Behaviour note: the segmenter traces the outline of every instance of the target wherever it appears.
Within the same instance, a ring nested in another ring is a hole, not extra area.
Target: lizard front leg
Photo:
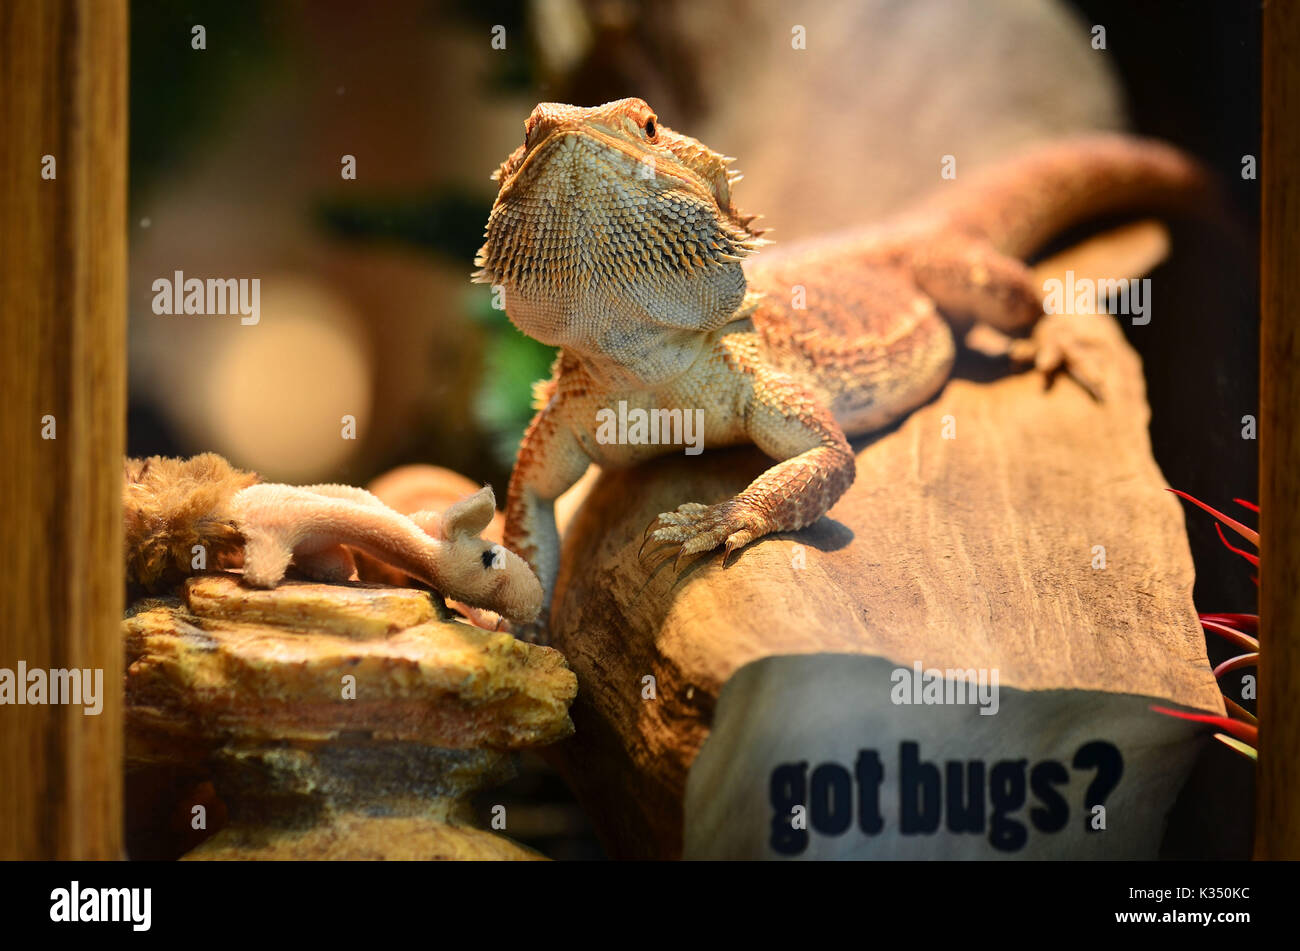
[[[527,629],[517,628],[515,633],[537,635],[546,627],[559,568],[560,545],[554,510],[554,501],[583,476],[591,460],[582,447],[564,413],[566,406],[562,396],[556,395],[536,415],[524,435],[510,480],[505,510],[504,545],[525,560],[541,582],[543,593],[541,615]]]
[[[744,415],[746,434],[765,454],[783,461],[764,472],[736,497],[718,504],[686,503],[673,512],[660,514],[647,530],[646,544],[657,550],[660,542],[678,546],[678,558],[724,545],[723,565],[733,551],[771,532],[799,530],[825,514],[853,482],[857,467],[846,437],[823,402],[805,386],[748,355],[742,358],[753,387]]]

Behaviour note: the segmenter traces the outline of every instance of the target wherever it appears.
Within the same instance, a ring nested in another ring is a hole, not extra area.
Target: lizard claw
[[[768,531],[762,520],[745,501],[736,498],[714,505],[705,505],[701,503],[686,503],[673,512],[662,513],[652,522],[638,554],[638,559],[652,541],[658,546],[676,547],[677,551],[674,561],[674,571],[679,570],[682,560],[691,555],[711,550],[725,544],[723,559],[724,568],[732,553]]]
[[[1043,374],[1049,386],[1059,372],[1064,371],[1096,401],[1103,402],[1105,395],[1104,350],[1096,340],[1078,330],[1073,317],[1062,315],[1048,315],[1041,320],[1032,338],[1014,340],[1007,353],[1015,362],[1032,363],[1037,371]]]
[[[637,556],[638,560],[644,560],[647,554],[646,550],[647,546],[651,546],[649,554],[653,554],[662,549],[667,542],[661,538],[657,538],[649,534],[650,530],[648,527],[647,532],[638,550]],[[652,522],[650,527],[654,528],[657,523],[657,518],[656,521]]]
[[[739,531],[728,536],[724,549],[722,564],[724,568],[728,566],[730,558],[733,552],[742,548],[750,542],[754,536],[752,532],[748,531]]]
[[[660,514],[650,521],[643,534],[643,540],[638,552],[638,560],[642,559],[648,544],[656,543],[655,551],[661,545],[674,543],[681,540],[662,533],[665,528],[674,526],[679,527],[689,524],[690,519],[699,515],[710,507],[701,503],[685,503],[673,512]]]

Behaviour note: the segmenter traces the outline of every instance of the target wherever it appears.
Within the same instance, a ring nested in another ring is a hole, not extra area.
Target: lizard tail
[[[1222,204],[1214,179],[1203,165],[1176,148],[1151,140],[1115,134],[1090,136],[1039,147],[982,175],[977,173],[957,193],[949,193],[931,210],[939,212],[944,227],[983,235],[1002,253],[1026,259],[1059,233],[1087,221],[1119,213],[1132,214],[1203,213]]]

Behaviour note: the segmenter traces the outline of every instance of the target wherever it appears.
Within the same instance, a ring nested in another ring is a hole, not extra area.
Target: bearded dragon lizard
[[[1044,296],[1023,260],[1059,232],[1096,215],[1187,206],[1205,191],[1208,178],[1195,162],[1166,145],[1118,135],[1099,135],[1040,148],[881,227],[827,237],[746,261],[766,242],[759,227],[733,205],[731,159],[662,125],[646,102],[632,97],[590,109],[543,102],[525,122],[525,139],[492,176],[500,184],[473,280],[503,288],[506,314],[523,333],[561,349],[519,450],[507,495],[505,545],[526,559],[541,580],[549,606],[560,562],[553,502],[594,464],[623,468],[680,446],[615,444],[597,439],[598,412],[625,403],[629,409],[703,411],[705,445],[754,444],[778,462],[732,499],[710,505],[688,500],[649,526],[646,541],[676,549],[678,558],[724,546],[723,564],[733,551],[769,533],[801,529],[824,515],[855,479],[855,459],[846,437],[885,427],[929,400],[946,383],[960,338],[974,328],[997,331],[1005,354],[1052,373],[1063,367],[1097,395],[1099,376],[1057,321],[1054,333],[1025,338],[1044,314]]]

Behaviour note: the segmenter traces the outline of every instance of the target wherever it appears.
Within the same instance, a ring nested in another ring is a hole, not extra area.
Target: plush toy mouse
[[[208,453],[185,459],[158,457],[126,460],[124,491],[127,581],[151,592],[170,588],[198,567],[233,567],[242,562],[245,583],[267,589],[280,583],[290,563],[312,578],[334,582],[349,580],[355,575],[354,548],[423,581],[443,595],[522,623],[535,619],[541,607],[542,587],[524,561],[509,550],[479,537],[495,515],[495,499],[489,485],[442,511],[400,515],[364,489],[341,485],[293,486],[260,482],[256,474],[236,469],[218,454]]]

